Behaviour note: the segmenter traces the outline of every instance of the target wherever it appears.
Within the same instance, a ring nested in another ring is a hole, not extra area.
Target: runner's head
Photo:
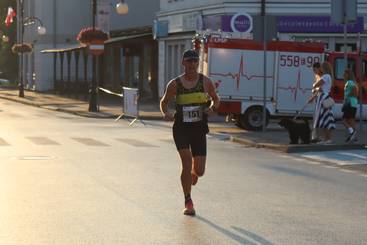
[[[197,71],[199,64],[199,57],[198,53],[194,50],[192,49],[191,49],[184,51],[184,52],[182,56],[182,64],[184,67],[185,73],[188,74],[192,74],[197,73]]]

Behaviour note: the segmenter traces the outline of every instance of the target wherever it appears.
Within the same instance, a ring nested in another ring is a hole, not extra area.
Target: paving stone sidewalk
[[[277,120],[271,120],[266,132],[256,132],[243,130],[238,128],[231,123],[225,123],[223,117],[216,117],[209,122],[211,134],[217,137],[221,137],[228,138],[232,141],[253,147],[259,147],[288,152],[324,151],[331,150],[366,149],[367,141],[367,122],[362,122],[363,129],[358,136],[358,142],[351,144],[345,144],[345,130],[342,124],[338,121],[337,128],[333,134],[334,145],[318,145],[314,144],[306,145],[288,145],[289,140],[287,132],[277,124]],[[24,99],[18,96],[18,90],[15,88],[0,87],[0,98],[38,107],[46,109],[64,112],[86,117],[99,118],[116,118],[123,113],[123,103],[121,98],[114,96],[110,96],[101,94],[99,101],[99,112],[89,112],[88,109],[89,104],[86,100],[63,96],[50,93],[42,93],[26,90]],[[144,120],[163,120],[159,108],[158,100],[144,100],[139,105],[139,117]]]

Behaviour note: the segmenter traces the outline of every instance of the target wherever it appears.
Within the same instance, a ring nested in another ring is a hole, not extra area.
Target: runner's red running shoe
[[[191,199],[189,200],[185,203],[185,209],[183,210],[183,214],[186,215],[194,216],[195,215],[195,211],[193,203]]]

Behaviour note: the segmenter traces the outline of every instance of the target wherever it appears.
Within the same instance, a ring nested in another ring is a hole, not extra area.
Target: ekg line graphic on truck
[[[301,91],[304,95],[308,92],[306,91],[310,91],[313,89],[307,88],[302,88],[301,85],[301,72],[302,71],[298,70],[297,80],[295,86],[290,85],[287,87],[278,86],[278,89],[288,91],[288,90],[292,93],[294,101],[297,101],[297,97],[298,91]]]
[[[254,78],[262,78],[265,76],[261,75],[250,75],[246,74],[245,70],[244,61],[244,56],[242,53],[239,65],[238,73],[230,73],[232,72],[224,73],[220,73],[210,72],[209,76],[210,76],[230,77],[236,81],[236,86],[238,91],[239,90],[240,80],[241,82],[241,77],[242,77],[249,81],[250,80],[251,80]],[[268,76],[265,78],[274,78],[274,76]]]

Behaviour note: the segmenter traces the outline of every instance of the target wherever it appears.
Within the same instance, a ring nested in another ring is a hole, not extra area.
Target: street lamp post
[[[92,81],[91,86],[89,90],[90,97],[89,98],[89,108],[88,110],[92,112],[97,112],[98,110],[97,101],[97,97],[98,89],[96,75],[96,67],[97,59],[96,55],[93,55],[92,58]],[[94,31],[95,29],[96,23],[96,19],[97,5],[96,0],[92,0],[92,26]]]
[[[98,94],[97,73],[97,56],[93,54],[92,61],[92,82],[89,91],[89,106],[88,111],[93,112],[98,112],[98,107],[97,98]],[[120,1],[116,6],[116,12],[119,14],[127,14],[128,12],[128,5],[123,1],[125,0],[120,0]],[[92,0],[92,27],[94,31],[96,27],[97,2],[97,0]]]
[[[22,45],[24,42],[24,4],[24,0],[19,0],[20,14],[20,39]],[[19,97],[24,97],[24,91],[23,72],[23,63],[24,55],[22,51],[21,53],[20,62],[19,66],[20,70],[20,75],[18,87],[19,87]]]
[[[24,0],[19,0],[20,16],[19,22],[20,24],[20,42],[23,46],[24,42],[24,38],[25,26],[27,25],[34,24],[36,20],[37,21],[41,24],[37,27],[37,31],[39,35],[43,35],[46,34],[46,29],[43,25],[42,21],[38,18],[34,16],[24,18]],[[21,52],[20,59],[19,68],[20,72],[19,77],[19,85],[18,83],[19,91],[19,97],[24,97],[24,73],[23,69],[24,59],[24,54],[25,53]]]

